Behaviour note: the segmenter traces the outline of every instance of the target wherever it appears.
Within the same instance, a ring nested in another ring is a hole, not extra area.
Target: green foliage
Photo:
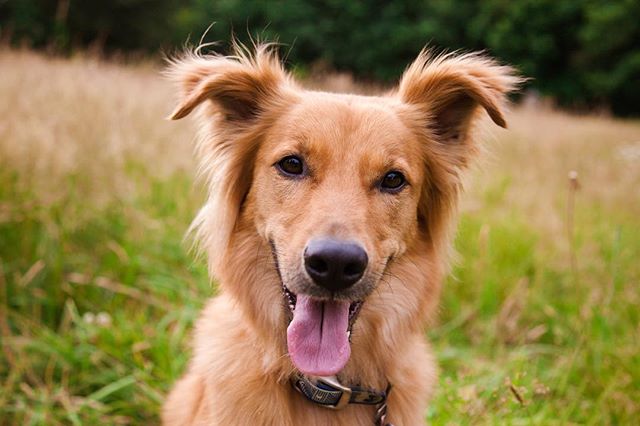
[[[578,65],[583,72],[584,85],[589,91],[595,100],[609,101],[615,113],[638,112],[638,97],[640,93],[640,26],[638,17],[640,16],[640,2],[629,0],[613,2],[590,0],[585,11],[585,24],[579,30],[578,38],[584,48],[578,60]]]
[[[430,45],[440,49],[484,49],[521,69],[524,75],[533,79],[529,85],[546,95],[553,96],[562,105],[576,108],[609,107],[617,114],[638,114],[640,91],[640,3],[635,0],[587,0],[578,2],[571,0],[485,0],[436,1],[432,2],[363,0],[358,2],[282,0],[267,2],[256,0],[121,0],[106,2],[71,2],[67,0],[25,0],[0,4],[1,31],[16,42],[27,40],[34,46],[51,46],[67,53],[71,48],[90,46],[105,51],[170,51],[182,45],[189,36],[194,44],[212,23],[207,40],[228,40],[232,33],[247,42],[249,37],[281,41],[290,63],[308,66],[319,62],[339,70],[347,70],[362,78],[383,81],[395,79],[423,46]]]
[[[62,52],[69,52],[72,48],[91,47],[102,51],[123,50],[145,50],[154,51],[172,41],[171,35],[173,15],[177,9],[180,0],[117,0],[88,2],[84,1],[58,0],[19,0],[0,3],[0,29],[15,42],[21,44],[25,42],[34,47],[50,47]]]

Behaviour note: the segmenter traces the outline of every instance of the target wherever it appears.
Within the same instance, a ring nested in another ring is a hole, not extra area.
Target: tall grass
[[[67,60],[50,59],[27,52],[4,51],[0,53],[0,295],[0,424],[156,424],[161,398],[186,365],[190,327],[205,299],[215,292],[202,265],[189,255],[181,239],[204,195],[193,184],[192,125],[163,121],[172,104],[171,90],[151,65],[128,67],[82,58]],[[439,320],[429,333],[441,365],[441,377],[436,397],[425,417],[436,424],[634,424],[640,416],[640,261],[640,123],[597,117],[577,117],[541,108],[516,109],[509,117],[510,129],[487,136],[490,154],[469,180],[456,245],[460,257],[445,288]],[[577,172],[579,188],[566,177],[571,170]]]

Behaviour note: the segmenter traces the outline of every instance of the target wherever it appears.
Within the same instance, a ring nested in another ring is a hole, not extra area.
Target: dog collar
[[[377,405],[375,425],[386,425],[385,420],[387,408],[386,400],[391,389],[390,383],[385,391],[378,391],[370,390],[356,386],[351,387],[342,385],[335,376],[309,378],[302,374],[297,374],[292,381],[295,389],[299,391],[308,400],[325,408],[336,409],[341,409],[350,404]]]

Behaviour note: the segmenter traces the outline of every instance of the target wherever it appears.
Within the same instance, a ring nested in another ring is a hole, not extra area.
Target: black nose
[[[306,271],[315,283],[331,291],[337,291],[345,289],[356,283],[362,276],[367,266],[368,260],[367,252],[359,245],[351,242],[329,239],[318,239],[310,241],[305,250],[304,255],[304,259]]]

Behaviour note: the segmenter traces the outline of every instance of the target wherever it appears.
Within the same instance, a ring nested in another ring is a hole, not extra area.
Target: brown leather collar
[[[293,386],[297,390],[308,400],[325,408],[334,409],[341,409],[350,404],[358,404],[373,405],[377,406],[375,421],[375,425],[386,425],[387,398],[391,388],[390,383],[385,391],[379,391],[371,390],[355,386],[351,387],[342,385],[335,376],[325,377],[316,377],[310,378],[302,374],[298,374],[293,377],[292,382]]]

